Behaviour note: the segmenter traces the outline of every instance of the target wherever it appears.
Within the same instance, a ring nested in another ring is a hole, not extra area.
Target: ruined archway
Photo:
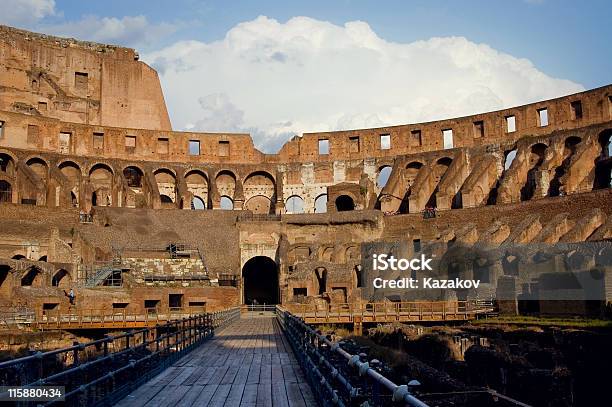
[[[600,147],[600,155],[595,161],[595,170],[594,189],[600,189],[607,188],[612,186],[612,129],[608,129],[600,133],[598,140]]]
[[[42,286],[42,280],[43,276],[42,271],[38,268],[33,266],[22,276],[20,285],[23,287],[28,286],[33,286],[37,287]]]
[[[355,205],[354,201],[350,196],[346,195],[341,195],[336,198],[335,203],[336,209],[338,212],[345,211],[351,211],[355,209]]]
[[[69,287],[71,283],[71,279],[69,274],[66,270],[62,269],[59,269],[55,274],[52,279],[52,286],[54,287],[67,288]]]
[[[123,174],[129,188],[142,188],[144,175],[143,171],[139,168],[135,166],[129,166],[123,169]]]
[[[242,271],[243,287],[243,300],[245,304],[279,304],[279,290],[278,267],[274,260],[265,256],[256,256],[247,261],[243,267]]]

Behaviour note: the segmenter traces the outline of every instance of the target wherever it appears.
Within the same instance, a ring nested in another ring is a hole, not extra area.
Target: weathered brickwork
[[[0,26],[0,68],[7,72],[0,81],[0,307],[22,306],[33,310],[72,309],[64,292],[72,287],[77,293],[77,307],[140,311],[195,307],[218,308],[250,301],[316,304],[324,309],[329,303],[423,299],[463,299],[499,297],[501,309],[522,311],[517,302],[551,286],[541,283],[552,270],[563,273],[599,270],[609,277],[612,210],[610,139],[612,132],[612,85],[552,100],[460,118],[383,128],[306,134],[288,141],[276,155],[257,151],[249,134],[172,132],[156,72],[138,60],[135,50],[43,36]],[[370,282],[374,275],[367,269],[368,255],[382,248],[408,257],[423,251],[438,256],[437,268],[448,276],[486,276],[480,291],[413,292],[371,291]],[[544,303],[539,311],[552,313],[588,309]],[[605,277],[602,288],[610,301],[610,279]],[[189,150],[190,143],[199,143],[199,151]],[[544,108],[549,123],[539,121]]]

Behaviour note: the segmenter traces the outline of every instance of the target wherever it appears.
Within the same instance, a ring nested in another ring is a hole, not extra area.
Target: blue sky
[[[571,1],[564,0],[498,1],[352,1],[348,0],[334,1],[234,1],[158,0],[140,1],[136,0],[74,1],[56,0],[56,8],[62,12],[64,20],[77,20],[86,15],[106,16],[119,18],[128,15],[143,15],[154,23],[169,22],[183,25],[177,32],[159,40],[158,45],[166,45],[178,39],[194,39],[209,41],[222,38],[228,30],[239,22],[251,20],[262,14],[283,22],[294,16],[307,16],[339,24],[349,21],[360,20],[367,22],[378,35],[390,41],[406,42],[438,36],[464,36],[477,43],[484,43],[515,56],[528,58],[539,68],[552,76],[567,78],[583,84],[588,89],[612,82],[612,2],[603,0]]]
[[[5,0],[0,23],[49,33],[136,47],[145,61],[159,70],[174,127],[180,129],[247,131],[255,135],[257,144],[272,151],[293,134],[305,131],[397,124],[489,110],[556,96],[611,83],[612,2],[606,1],[525,0],[503,1],[211,1],[177,0],[121,1]],[[351,105],[356,95],[364,95],[363,104]],[[400,93],[410,96],[411,103],[401,102]],[[409,76],[426,77],[423,85]],[[348,76],[339,68],[346,65],[351,72]],[[261,98],[267,98],[270,106],[262,106]],[[383,103],[376,86],[384,91]],[[286,67],[285,71],[277,66],[280,60]],[[440,43],[431,39],[437,37],[446,39]],[[371,63],[376,69],[361,69]],[[246,56],[249,62],[237,67]],[[303,81],[308,86],[300,87],[295,84]],[[364,85],[363,91],[350,93]],[[197,80],[205,76],[211,82]],[[339,94],[352,94],[343,99]],[[242,82],[241,88],[231,84]],[[309,70],[308,63],[317,64]]]

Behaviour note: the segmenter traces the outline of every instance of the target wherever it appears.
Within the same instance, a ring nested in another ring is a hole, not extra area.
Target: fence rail
[[[214,330],[240,317],[239,308],[233,308],[224,311],[202,314],[164,323],[151,328],[133,330],[114,336],[107,335],[102,339],[86,343],[75,342],[73,346],[43,353],[38,352],[29,356],[0,363],[0,385],[25,387],[38,386],[65,386],[65,405],[112,405],[131,391],[163,370],[177,359],[214,335]],[[59,402],[50,402],[44,405],[53,405]]]
[[[386,406],[395,404],[416,407],[427,407],[427,405],[412,395],[407,385],[397,385],[377,371],[369,366],[368,362],[362,361],[358,355],[352,355],[340,347],[337,343],[333,343],[302,320],[289,312],[279,307],[277,311],[277,318],[291,345],[312,387],[323,406],[337,406],[341,407],[357,405]]]

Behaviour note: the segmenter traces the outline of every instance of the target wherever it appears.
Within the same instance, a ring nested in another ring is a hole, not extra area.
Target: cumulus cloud
[[[120,18],[112,17],[101,17],[91,15],[83,16],[80,20],[74,21],[70,21],[54,25],[49,25],[41,27],[44,32],[56,35],[74,37],[78,39],[134,47],[147,46],[153,44],[158,40],[176,31],[178,27],[174,24],[168,23],[152,24],[144,15],[132,16],[125,16]]]
[[[272,152],[291,136],[306,131],[321,131],[371,127],[441,119],[488,111],[554,97],[583,90],[582,85],[566,80],[553,78],[540,71],[529,61],[500,52],[485,44],[478,44],[461,37],[434,38],[408,43],[393,43],[380,38],[366,22],[352,21],[341,26],[305,17],[295,17],[284,23],[260,15],[254,20],[238,24],[227,32],[224,38],[215,42],[182,41],[160,50],[144,55],[143,59],[159,70],[170,112],[176,128],[193,127],[198,130],[231,131],[247,131],[253,134],[256,144],[265,151]]]
[[[19,26],[26,26],[37,22],[47,16],[52,16],[56,14],[54,0],[2,0],[2,9],[0,13],[0,23],[3,24]]]

